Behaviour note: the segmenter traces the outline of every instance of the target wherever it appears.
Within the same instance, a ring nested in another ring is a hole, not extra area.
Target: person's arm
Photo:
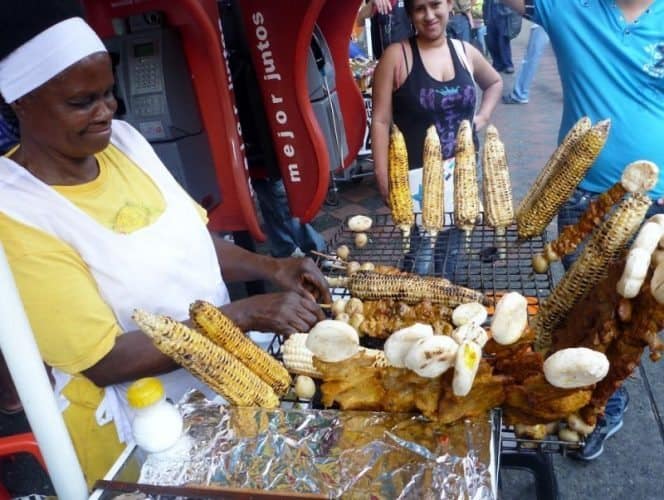
[[[306,298],[330,303],[331,299],[327,282],[321,272],[310,258],[275,258],[250,252],[234,244],[227,241],[215,234],[211,233],[212,238],[225,282],[264,280],[270,281],[283,290],[294,292]]]
[[[372,152],[374,164],[374,172],[379,191],[384,200],[388,200],[388,154],[390,127],[392,123],[392,96],[395,89],[395,75],[397,58],[401,55],[401,44],[394,44],[386,49],[375,70],[373,79],[372,96],[372,117],[371,130]]]
[[[475,80],[482,91],[482,100],[475,116],[474,123],[477,130],[481,129],[488,124],[492,113],[501,96],[503,85],[502,79],[496,70],[490,65],[486,59],[475,47],[468,43],[464,43],[465,48],[471,62]]]
[[[502,0],[502,3],[508,6],[520,14],[523,15],[525,14],[525,1],[523,0]]]

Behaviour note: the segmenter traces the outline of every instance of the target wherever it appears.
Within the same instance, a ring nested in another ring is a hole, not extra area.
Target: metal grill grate
[[[419,273],[446,277],[454,283],[480,291],[488,295],[497,296],[508,291],[517,291],[529,299],[529,312],[534,313],[541,302],[549,295],[554,285],[553,277],[550,269],[544,274],[534,273],[532,269],[532,256],[543,251],[547,242],[545,234],[522,242],[518,240],[516,226],[508,227],[504,235],[497,235],[495,229],[484,224],[481,219],[468,238],[454,226],[453,214],[445,213],[445,230],[438,236],[428,270]],[[402,234],[394,225],[389,215],[374,215],[373,224],[368,232],[369,242],[364,248],[356,248],[354,244],[355,233],[351,232],[345,222],[329,242],[331,251],[345,244],[350,248],[349,261],[368,262],[396,267],[409,271],[416,271],[415,262],[431,253],[429,239],[418,244],[418,235],[411,242],[411,252],[404,254]],[[577,449],[583,444],[560,441],[555,435],[543,440],[536,440],[516,437],[513,426],[503,426],[502,433],[502,450],[529,453],[559,453],[565,455],[569,449]],[[328,276],[344,275],[344,271],[331,266],[322,258],[317,263]],[[282,339],[276,336],[268,350],[279,359]],[[333,290],[335,297],[349,296],[349,292],[344,288],[337,288]],[[421,214],[416,214],[416,224],[421,227]]]

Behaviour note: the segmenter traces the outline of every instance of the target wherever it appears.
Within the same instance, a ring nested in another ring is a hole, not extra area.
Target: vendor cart
[[[544,235],[521,242],[517,239],[516,226],[509,227],[502,236],[480,220],[468,238],[454,227],[452,214],[445,214],[445,229],[437,239],[430,274],[442,274],[456,283],[475,289],[496,297],[507,291],[517,291],[529,299],[531,313],[536,312],[539,303],[548,296],[553,286],[553,276],[550,270],[543,274],[532,273],[531,256],[543,250],[547,240]],[[491,478],[491,496],[497,499],[500,468],[526,469],[534,475],[537,499],[556,499],[558,495],[551,457],[555,453],[565,455],[570,448],[579,447],[583,443],[569,443],[550,436],[543,440],[518,438],[512,427],[503,425],[500,410],[496,409],[479,422],[461,421],[437,430],[440,435],[457,436],[455,444],[448,452],[464,459],[474,455],[480,468],[485,467]],[[254,495],[283,495],[283,481],[276,480],[272,484],[281,486],[275,490],[266,487],[266,482],[247,481],[249,469],[244,476],[228,475],[236,480],[215,482],[214,477],[219,477],[219,468],[207,475],[207,479],[197,483],[216,490],[197,490],[176,479],[182,470],[178,469],[171,482],[152,486],[137,484],[141,469],[144,478],[151,468],[140,450],[132,446],[127,449],[103,481],[99,482],[93,498],[111,498],[123,491],[141,491],[147,494],[206,496],[213,499],[215,494]],[[277,411],[252,409],[253,415],[245,416],[244,420],[260,423],[265,431],[270,428],[274,429],[287,422],[285,433],[306,429],[304,420],[313,426],[306,432],[318,445],[325,434],[316,435],[316,422],[342,422],[353,414],[354,424],[368,434],[375,431],[393,444],[400,441],[391,434],[393,430],[409,425],[426,426],[421,420],[416,425],[411,422],[412,416],[390,416],[380,413],[321,410],[316,398],[311,402],[298,401],[292,394]],[[352,249],[352,260],[405,268],[420,249],[414,247],[409,255],[403,253],[401,234],[388,215],[375,215],[369,234],[369,244],[360,250],[352,245],[354,235],[344,224],[330,241],[331,249],[346,243]],[[346,442],[328,456],[316,455],[320,463],[355,453],[366,454],[365,444],[352,446]],[[356,490],[333,490],[317,486],[296,490],[322,493],[328,497],[335,491],[353,494]],[[400,446],[426,449],[427,443],[415,438],[401,442]],[[275,336],[268,349],[279,358],[282,338]],[[231,440],[226,442],[227,450],[247,447]],[[348,294],[347,289],[337,288],[332,291],[336,297]],[[324,268],[328,274],[342,274],[343,270]],[[244,409],[231,408],[223,410],[232,415]],[[277,454],[274,461],[292,458]],[[302,473],[311,481],[312,472]],[[262,433],[256,429],[256,437]],[[429,452],[441,451],[429,448]]]

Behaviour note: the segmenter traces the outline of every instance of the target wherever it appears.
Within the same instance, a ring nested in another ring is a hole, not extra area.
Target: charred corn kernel
[[[548,268],[550,262],[560,260],[561,258],[574,252],[578,246],[603,220],[606,215],[616,203],[627,193],[620,183],[617,183],[604,193],[602,193],[596,200],[591,201],[587,209],[576,224],[565,226],[560,233],[558,237],[547,245],[544,253],[535,256],[534,263],[537,261],[538,265],[533,265],[535,272],[544,273]]]
[[[498,233],[504,233],[506,228],[514,221],[514,213],[511,184],[505,148],[499,137],[498,130],[492,125],[488,125],[483,150],[483,187],[484,209],[488,224],[496,229]]]
[[[423,190],[422,201],[422,223],[425,230],[430,237],[434,240],[438,233],[443,227],[444,208],[443,172],[440,140],[436,128],[432,125],[427,130],[424,146],[423,155],[423,179],[422,186]]]
[[[463,120],[459,127],[456,139],[454,175],[454,217],[456,226],[460,229],[464,230],[467,234],[471,232],[476,223],[480,207],[475,154],[472,125],[469,120]]]
[[[592,288],[606,276],[610,264],[618,258],[640,225],[652,201],[646,195],[636,194],[634,196],[626,198],[620,203],[605,222],[596,230],[576,261],[564,275],[551,294],[541,305],[539,311],[532,321],[532,326],[536,334],[535,348],[540,351],[547,351],[551,345],[553,331],[567,315],[574,305]]]
[[[517,230],[519,238],[528,238],[542,233],[558,211],[561,205],[567,200],[599,154],[604,145],[610,129],[610,120],[604,120],[591,127],[587,132],[570,146],[569,150],[553,168],[545,184],[529,207],[517,214]]]
[[[388,275],[370,271],[359,271],[346,278],[344,284],[354,296],[364,300],[391,299],[400,300],[409,304],[416,304],[425,300],[431,303],[444,305],[452,308],[467,302],[479,302],[487,304],[489,300],[480,292],[453,284],[448,280],[429,276],[425,277],[414,275]]]
[[[277,394],[282,396],[287,392],[292,382],[287,370],[274,358],[254,343],[228,318],[214,305],[204,301],[196,301],[190,305],[190,317],[199,331],[218,345],[224,348],[274,389]]]
[[[532,205],[534,200],[539,197],[542,191],[548,183],[552,175],[559,170],[561,163],[571,148],[590,128],[592,124],[588,117],[581,117],[574,125],[554,152],[538,175],[528,192],[519,205],[517,211],[517,224],[519,224],[520,214],[525,213],[529,210]]]
[[[410,244],[410,232],[415,219],[413,208],[413,202],[410,190],[409,181],[409,166],[408,157],[405,140],[403,135],[396,125],[392,125],[392,130],[390,135],[388,165],[388,182],[389,200],[393,222],[401,230],[403,237],[404,251],[408,251]]]
[[[200,333],[168,317],[151,314],[137,309],[132,317],[143,332],[150,337],[157,348],[225,398],[232,404],[240,406],[252,406],[256,405],[267,408],[273,408],[279,406],[279,399],[273,389],[227,351],[210,340]]]
[[[285,341],[281,348],[282,357],[285,367],[292,373],[306,375],[313,378],[320,379],[323,375],[313,367],[313,354],[306,346],[307,334],[301,333],[297,333],[289,336]]]

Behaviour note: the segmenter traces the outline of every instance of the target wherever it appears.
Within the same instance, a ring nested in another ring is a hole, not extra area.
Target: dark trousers
[[[494,22],[493,18],[487,25],[486,41],[487,49],[491,57],[493,67],[498,71],[502,71],[508,68],[513,68],[511,48],[511,39],[506,35],[505,28],[505,24],[500,18],[496,18]]]

